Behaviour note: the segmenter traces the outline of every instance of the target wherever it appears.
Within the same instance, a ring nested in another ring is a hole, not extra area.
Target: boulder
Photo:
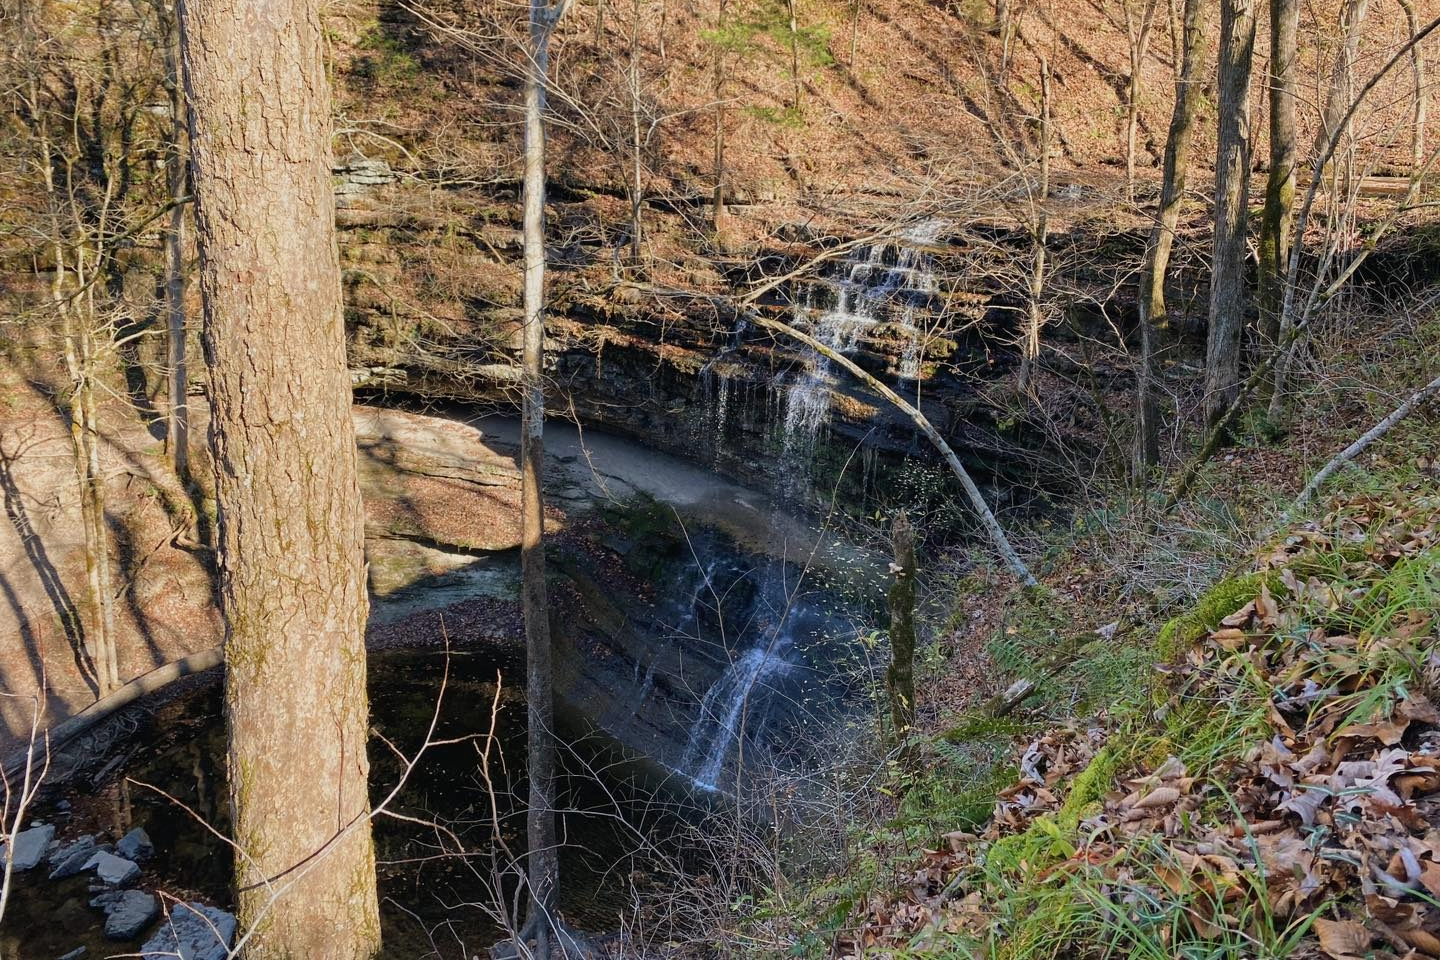
[[[91,905],[103,909],[106,915],[104,934],[109,939],[119,941],[133,940],[159,915],[159,902],[154,895],[136,890],[124,890],[103,893],[91,900]]]
[[[123,886],[135,880],[141,872],[136,862],[102,851],[96,853],[86,861],[81,870],[94,869],[100,880],[112,886]]]
[[[87,862],[94,856],[97,850],[96,840],[93,836],[85,835],[67,844],[62,845],[48,858],[51,869],[49,876],[51,880],[61,879],[81,873],[86,867]]]
[[[13,870],[17,872],[27,871],[37,866],[45,857],[55,832],[54,826],[46,824],[34,827],[17,833],[13,841],[13,851],[9,849],[10,845],[0,844],[0,863],[6,856],[13,855]]]
[[[153,857],[155,850],[153,843],[144,829],[138,827],[133,829],[122,838],[116,845],[116,854],[138,863],[142,863]]]
[[[194,902],[187,904],[177,904],[158,932],[141,947],[140,956],[144,960],[226,960],[236,932],[236,918],[229,913]]]

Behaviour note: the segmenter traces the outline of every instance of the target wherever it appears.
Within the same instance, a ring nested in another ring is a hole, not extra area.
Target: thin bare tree
[[[528,908],[525,924],[516,940],[536,960],[565,955],[574,939],[566,934],[556,913],[559,876],[559,853],[554,792],[557,749],[553,726],[554,674],[545,560],[543,478],[545,406],[544,388],[545,252],[545,188],[546,182],[545,119],[550,39],[570,0],[529,0],[529,42],[524,83],[524,163],[522,228],[524,255],[521,438],[522,537],[521,541],[522,601],[526,640],[528,750],[527,867]]]
[[[1216,423],[1237,395],[1240,381],[1241,336],[1245,323],[1246,301],[1244,281],[1244,262],[1248,229],[1248,207],[1251,140],[1250,91],[1256,24],[1254,0],[1221,0],[1221,16],[1218,121],[1214,222],[1215,228],[1212,256],[1205,382],[1206,423]]]
[[[1181,33],[1181,63],[1176,81],[1175,102],[1164,154],[1160,200],[1141,271],[1141,288],[1138,300],[1141,352],[1137,382],[1137,415],[1135,461],[1138,473],[1143,474],[1159,463],[1160,411],[1156,385],[1157,341],[1169,328],[1165,286],[1170,256],[1186,190],[1194,128],[1201,102],[1205,64],[1208,0],[1185,0]]]
[[[1259,296],[1261,341],[1272,350],[1279,336],[1279,318],[1283,303],[1283,287],[1291,240],[1290,232],[1296,191],[1297,137],[1296,127],[1297,85],[1296,70],[1300,8],[1299,0],[1270,0],[1270,45],[1269,172],[1266,186],[1259,247]]]

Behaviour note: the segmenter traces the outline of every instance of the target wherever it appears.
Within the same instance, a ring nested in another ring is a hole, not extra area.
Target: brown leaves
[[[1372,938],[1371,934],[1363,925],[1351,920],[1334,921],[1322,918],[1316,920],[1314,927],[1318,937],[1321,949],[1333,960],[1365,960]]]
[[[1221,620],[1200,646],[1166,669],[1171,696],[1164,709],[1180,722],[1135,744],[1119,743],[1112,755],[1145,757],[1145,762],[1082,796],[1099,798],[1081,809],[1062,802],[1108,738],[1102,725],[1057,729],[1020,746],[1017,783],[1000,792],[992,820],[980,835],[954,832],[898,881],[901,903],[871,913],[895,936],[962,930],[981,942],[996,936],[1009,887],[987,888],[992,853],[1011,858],[1003,869],[1021,883],[1087,886],[1088,896],[1120,915],[1141,903],[1174,910],[1166,936],[1234,938],[1263,916],[1282,928],[1334,903],[1337,917],[1317,919],[1312,929],[1320,951],[1333,960],[1389,957],[1440,960],[1440,711],[1420,690],[1440,688],[1436,615],[1428,609],[1405,610],[1376,619],[1375,588],[1397,564],[1440,543],[1440,500],[1421,511],[1408,503],[1360,500],[1321,524],[1297,531],[1263,560],[1276,574],[1245,604]],[[1213,749],[1190,750],[1189,732],[1217,737],[1210,727],[1230,714],[1238,718]],[[1295,559],[1315,550],[1331,550],[1336,562],[1298,564]],[[1412,671],[1399,681],[1390,672],[1398,661]],[[1317,955],[1312,941],[1299,954]],[[1024,832],[1020,844],[1001,843]]]

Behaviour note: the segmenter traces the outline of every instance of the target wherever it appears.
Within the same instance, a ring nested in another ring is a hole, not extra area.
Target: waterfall
[[[898,241],[877,243],[859,249],[814,282],[794,304],[792,323],[826,346],[842,354],[850,353],[882,324],[891,323],[904,336],[905,344],[895,370],[898,380],[913,381],[920,379],[923,335],[921,325],[940,289],[934,257],[925,248],[934,246],[948,225],[944,221],[931,219],[903,233]],[[838,381],[833,363],[817,351],[810,351],[804,370],[791,380],[786,391],[782,446],[786,459],[803,470],[811,458],[816,437],[829,420],[832,396]],[[824,299],[830,306],[817,305]]]
[[[684,770],[689,771],[695,785],[707,790],[716,791],[727,760],[738,743],[742,730],[742,722],[753,695],[765,691],[764,682],[770,676],[783,673],[790,666],[782,654],[785,638],[772,638],[771,642],[748,649],[730,665],[704,696],[697,719],[691,729],[682,764]]]
[[[784,425],[785,449],[787,456],[799,452],[808,453],[815,437],[828,418],[832,391],[837,381],[832,362],[817,352],[812,352],[806,369],[791,385],[787,395]],[[839,287],[836,306],[828,310],[816,311],[810,298],[801,311],[813,330],[812,336],[827,347],[843,354],[853,350],[862,334],[874,326],[879,320],[866,306],[863,298],[859,310],[852,307],[853,289],[848,285]]]
[[[728,336],[726,345],[701,367],[700,374],[704,395],[702,422],[703,435],[701,439],[710,447],[712,462],[718,464],[721,453],[725,446],[730,414],[732,381],[720,366],[725,357],[738,351],[743,344],[744,334],[749,326],[742,315]]]

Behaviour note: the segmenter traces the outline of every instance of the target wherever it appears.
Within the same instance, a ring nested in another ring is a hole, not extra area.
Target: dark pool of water
[[[434,739],[456,741],[426,749],[388,808],[399,817],[380,816],[375,822],[386,958],[470,958],[505,936],[500,917],[518,908],[517,879],[525,844],[525,705],[518,674],[511,680],[488,659],[460,654],[410,653],[371,657],[372,803],[388,795],[401,777],[402,755],[412,758],[425,739],[449,664]],[[145,827],[158,849],[139,886],[230,908],[231,855],[211,830],[228,831],[220,688],[216,685],[161,708],[135,734],[120,763],[92,789],[75,788],[67,798],[71,809],[43,808],[36,815],[55,824],[62,839],[99,831],[115,839],[133,826]],[[596,769],[601,752],[582,743],[563,752],[560,784],[562,911],[573,925],[591,931],[611,931],[639,908],[649,892],[672,884],[682,869],[681,840],[691,819],[676,809],[684,801],[626,780],[623,765]],[[18,882],[0,932],[0,960],[43,960],[85,945],[91,958],[132,952],[146,935],[129,944],[103,940],[101,913],[88,907],[90,877],[50,882],[39,869]]]

